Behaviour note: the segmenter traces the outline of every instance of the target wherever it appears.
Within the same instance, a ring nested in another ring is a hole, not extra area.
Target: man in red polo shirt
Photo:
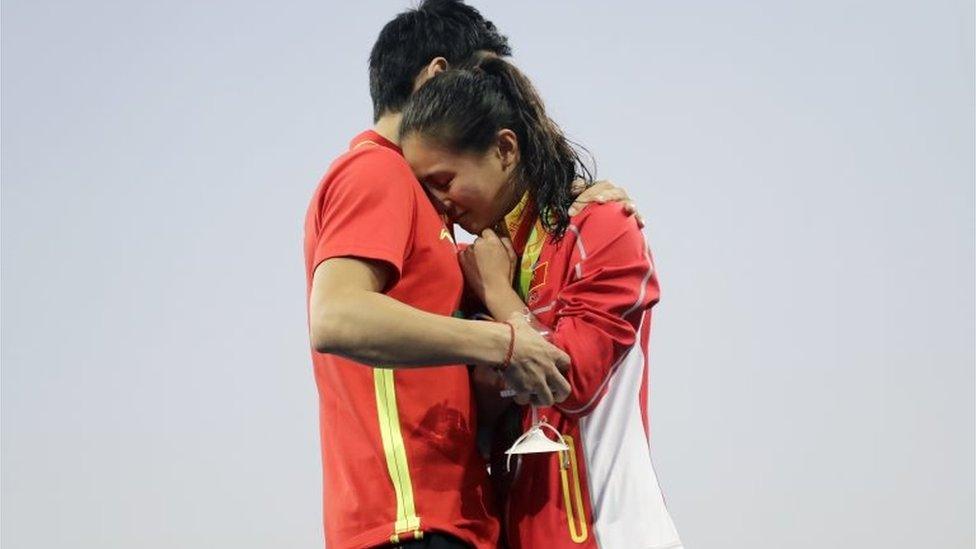
[[[452,233],[413,175],[395,142],[402,108],[414,89],[439,71],[482,54],[510,55],[506,39],[473,8],[457,0],[427,0],[418,8],[400,14],[383,28],[370,56],[370,85],[376,125],[352,139],[349,150],[333,162],[314,194],[305,219],[305,247],[309,324],[320,409],[326,543],[330,549],[380,547],[495,548],[499,533],[483,461],[477,454],[475,409],[466,364],[483,364],[502,368],[510,386],[546,405],[563,400],[571,388],[560,372],[568,367],[568,355],[545,341],[517,314],[506,323],[479,322],[452,318],[460,303],[463,284]]]

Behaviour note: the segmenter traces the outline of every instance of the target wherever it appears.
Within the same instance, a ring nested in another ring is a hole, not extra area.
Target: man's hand
[[[515,343],[512,357],[509,366],[502,372],[509,387],[517,392],[516,402],[523,404],[528,402],[531,394],[531,404],[542,406],[550,406],[566,399],[570,393],[571,386],[561,372],[567,372],[570,365],[570,358],[566,353],[549,343],[539,333],[534,330],[520,313],[515,313],[507,320],[515,329]]]
[[[509,239],[505,238],[500,238],[490,229],[485,229],[480,237],[459,253],[459,261],[463,271],[466,283],[482,302],[488,304],[489,300],[488,296],[490,289],[511,289],[517,257]]]
[[[595,202],[600,204],[608,202],[622,202],[624,211],[634,216],[640,228],[644,228],[644,220],[626,191],[607,180],[596,181],[592,186],[586,188],[584,180],[575,180],[571,191],[576,198],[568,212],[570,216],[577,215],[587,204]]]

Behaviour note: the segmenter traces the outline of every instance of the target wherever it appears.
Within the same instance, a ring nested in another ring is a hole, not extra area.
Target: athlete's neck
[[[381,116],[374,125],[373,130],[380,135],[391,142],[399,146],[399,130],[402,114],[398,113],[388,113]]]

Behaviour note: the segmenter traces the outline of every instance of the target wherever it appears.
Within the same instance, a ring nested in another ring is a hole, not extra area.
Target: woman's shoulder
[[[610,202],[606,203],[591,203],[587,205],[578,213],[570,218],[570,226],[579,232],[585,228],[590,231],[602,229],[615,232],[633,232],[639,235],[640,229],[634,216],[624,210],[624,204],[620,202]]]
[[[601,251],[615,250],[611,255],[615,257],[622,254],[636,258],[643,257],[646,244],[643,234],[634,216],[624,211],[623,204],[616,202],[600,204],[596,203],[587,205],[581,212],[570,218],[570,223],[565,236],[586,256]]]

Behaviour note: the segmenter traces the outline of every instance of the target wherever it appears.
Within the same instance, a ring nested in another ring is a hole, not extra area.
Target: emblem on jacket
[[[537,264],[533,269],[533,273],[527,298],[527,305],[532,305],[539,300],[539,289],[547,283],[548,271],[548,261]]]

